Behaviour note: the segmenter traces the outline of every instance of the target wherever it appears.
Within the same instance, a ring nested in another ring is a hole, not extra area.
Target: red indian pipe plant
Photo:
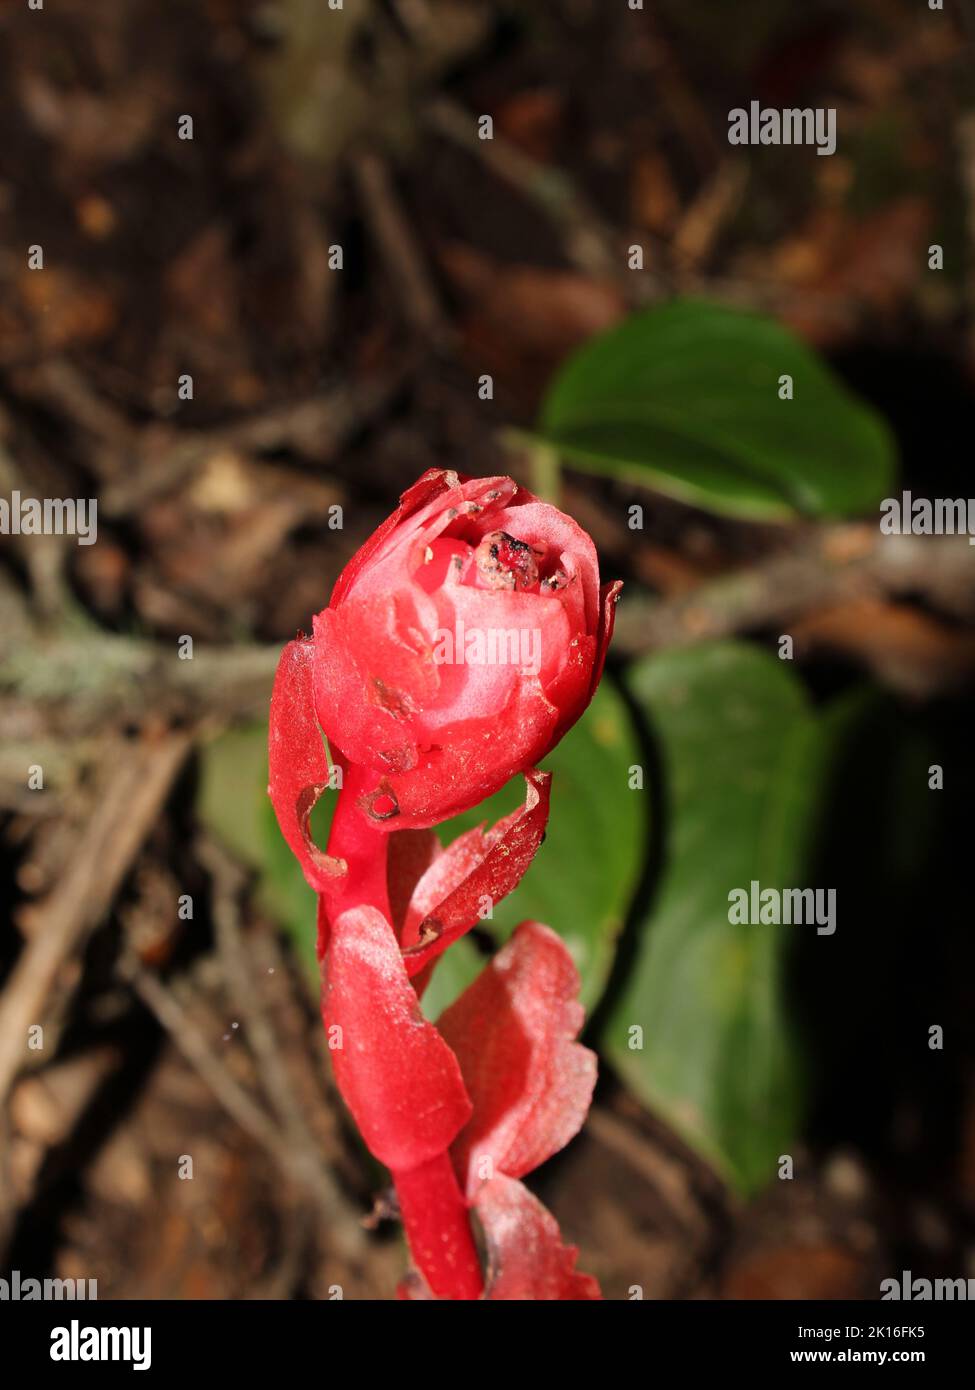
[[[505,477],[476,479],[431,469],[403,495],[399,506],[348,563],[310,637],[290,642],[281,656],[270,707],[269,790],[282,831],[319,899],[318,950],[323,976],[323,1010],[338,1087],[370,1150],[392,1174],[414,1267],[399,1291],[407,1299],[599,1299],[597,1282],[575,1270],[576,1250],[563,1245],[556,1221],[519,1180],[566,1144],[583,1125],[595,1084],[596,1057],[576,1041],[583,1020],[578,973],[562,940],[543,924],[525,921],[434,1027],[421,1013],[420,998],[440,955],[519,883],[545,836],[551,777],[535,767],[589,704],[602,672],[619,584],[600,585],[594,543],[573,520]],[[484,800],[518,773],[525,777],[525,804],[490,828],[478,827],[442,847],[432,827]],[[327,852],[312,841],[308,817],[328,786],[340,786]],[[484,1236],[486,1270],[477,1248],[472,1213]]]

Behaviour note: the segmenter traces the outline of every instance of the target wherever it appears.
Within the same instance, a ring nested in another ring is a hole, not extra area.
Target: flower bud
[[[573,520],[506,477],[467,480],[451,472],[431,470],[404,494],[399,508],[360,549],[339,578],[328,607],[314,619],[314,704],[322,730],[343,759],[368,770],[370,788],[359,804],[372,822],[395,829],[433,825],[482,801],[515,774],[534,765],[577,719],[591,698],[602,669],[619,584],[600,589],[597,557],[591,539]]]

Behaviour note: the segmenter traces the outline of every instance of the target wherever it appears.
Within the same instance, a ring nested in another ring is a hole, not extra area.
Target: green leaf
[[[737,642],[665,652],[634,667],[629,681],[635,697],[646,712],[659,745],[667,823],[661,878],[639,937],[634,964],[609,1013],[602,1040],[607,1055],[638,1096],[663,1115],[745,1192],[755,1189],[772,1175],[776,1159],[794,1138],[803,1108],[804,1084],[793,1022],[786,1007],[782,966],[795,934],[815,927],[729,923],[729,892],[757,880],[763,888],[809,887],[804,875],[813,836],[824,740],[821,726],[791,669],[767,652]]]
[[[250,866],[260,866],[264,857],[264,835],[263,806],[267,801],[267,726],[262,724],[252,724],[219,734],[205,743],[201,749],[197,798],[197,814],[205,826],[214,833],[235,856]]]
[[[543,404],[537,434],[577,467],[634,482],[706,509],[737,517],[771,521],[802,515],[845,516],[873,509],[889,491],[896,468],[891,432],[873,410],[853,396],[824,363],[787,329],[764,317],[697,301],[679,301],[637,315],[586,344],[559,372]],[[779,378],[792,377],[794,399],[779,399]]]
[[[626,704],[607,678],[586,713],[542,765],[553,772],[551,811],[546,839],[518,888],[494,909],[494,918],[482,924],[500,942],[523,920],[536,919],[550,926],[564,938],[582,975],[582,999],[589,1012],[601,995],[615,955],[616,945],[639,877],[646,846],[646,797],[628,785],[630,767],[642,761]],[[524,795],[524,780],[518,777],[497,795],[442,828],[441,837],[445,843],[465,829],[486,821],[490,824],[517,806]]]

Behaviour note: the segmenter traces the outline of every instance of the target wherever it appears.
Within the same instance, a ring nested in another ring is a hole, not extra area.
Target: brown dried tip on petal
[[[480,577],[486,586],[493,589],[530,590],[538,583],[537,551],[531,546],[503,531],[495,531],[483,537],[475,553],[475,561]]]
[[[550,576],[542,581],[541,587],[556,591],[566,588],[570,582],[570,578],[560,565]]]
[[[418,939],[414,946],[408,949],[414,951],[425,946],[438,939],[443,933],[443,924],[438,919],[430,917],[424,920],[420,925]],[[409,954],[409,951],[403,953]]]
[[[295,806],[299,827],[304,840],[309,857],[313,865],[331,878],[341,878],[347,871],[347,864],[345,860],[328,855],[317,846],[312,837],[310,823],[311,813],[325,791],[330,790],[330,784],[326,782],[304,787],[297,796]]]

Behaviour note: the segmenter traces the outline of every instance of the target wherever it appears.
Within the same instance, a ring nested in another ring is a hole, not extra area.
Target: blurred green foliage
[[[636,483],[715,512],[756,520],[786,520],[799,515],[840,517],[875,508],[895,479],[893,440],[883,420],[851,394],[820,358],[780,324],[762,316],[695,301],[679,301],[636,315],[584,345],[557,374],[542,405],[536,434],[574,466]],[[792,399],[779,398],[783,377],[791,378]]]
[[[746,1192],[772,1176],[775,1160],[794,1138],[804,1103],[797,1037],[786,1003],[785,959],[796,934],[816,927],[730,923],[728,892],[757,880],[763,888],[806,887],[825,741],[823,728],[790,666],[764,650],[741,643],[721,643],[664,653],[634,666],[629,685],[647,717],[655,744],[665,823],[659,878],[640,922],[632,964],[602,1032],[606,1053],[631,1087]]]

